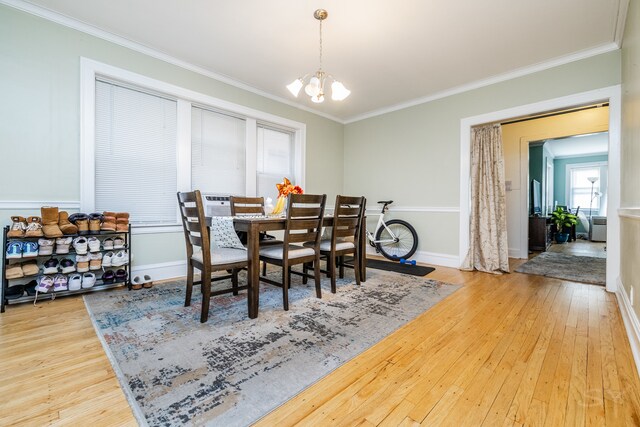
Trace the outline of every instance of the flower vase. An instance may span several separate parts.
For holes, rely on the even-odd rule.
[[[272,212],[272,215],[279,215],[285,212],[287,198],[284,196],[280,196],[277,200],[276,204]]]

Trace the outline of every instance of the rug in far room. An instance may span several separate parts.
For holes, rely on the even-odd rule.
[[[209,321],[203,325],[199,322],[201,297],[198,287],[194,288],[193,306],[184,307],[185,286],[182,280],[141,291],[120,291],[84,295],[86,305],[100,339],[140,424],[158,426],[181,425],[240,426],[249,425],[447,297],[461,287],[419,277],[369,270],[368,280],[359,287],[350,279],[338,279],[338,293],[330,294],[328,279],[323,279],[323,299],[316,299],[313,279],[305,286],[294,280],[290,293],[290,311],[282,310],[282,292],[279,288],[263,285],[260,292],[260,313],[257,319],[248,319],[246,295],[216,297],[212,299]]]
[[[515,269],[516,272],[528,274],[537,275],[590,284],[606,285],[606,258],[569,255],[561,253],[551,252],[543,252]]]

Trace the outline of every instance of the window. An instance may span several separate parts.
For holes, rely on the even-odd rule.
[[[584,212],[588,215],[592,212],[595,215],[606,215],[607,166],[606,162],[600,162],[596,163],[589,163],[571,164],[567,165],[567,191],[568,195],[567,199],[570,208],[575,208],[580,207],[580,210]],[[595,179],[592,187],[591,181]]]
[[[305,125],[300,123],[218,99],[88,59],[81,58],[81,208],[84,213],[107,210],[129,212],[135,233],[180,231],[176,192],[197,189],[208,193],[275,196],[275,184],[287,175],[294,183],[304,186],[304,149]]]
[[[138,225],[156,225],[177,224],[175,203],[173,199],[177,191],[176,137],[177,133],[177,106],[176,101],[124,87],[106,81],[96,81],[95,169],[95,211],[113,211],[128,212]]]

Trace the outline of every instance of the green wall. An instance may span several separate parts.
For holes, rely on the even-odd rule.
[[[376,206],[374,201],[392,198],[397,206],[414,207],[415,223],[420,239],[419,251],[458,255],[459,227],[459,214],[455,212],[432,212],[428,208],[459,208],[460,146],[460,121],[464,118],[613,85],[620,84],[620,51],[615,51],[528,75],[349,124],[345,126],[344,146],[345,154],[344,189],[346,193],[366,195],[370,206]],[[407,217],[407,212],[397,212],[396,216]]]
[[[530,180],[535,179],[542,184],[543,180],[543,148],[542,144],[537,146],[530,146],[529,151],[529,176]]]
[[[587,156],[561,159],[554,159],[554,199],[558,205],[566,206],[566,169],[567,165],[596,162],[608,161],[608,155]],[[583,209],[589,207],[582,207]],[[575,208],[572,205],[571,208]]]
[[[65,27],[0,4],[0,117],[0,154],[3,178],[0,188],[0,201],[66,201],[77,202],[80,197],[80,110],[80,56],[89,58],[205,94],[300,122],[306,123],[306,192],[326,192],[330,201],[343,190],[343,125],[333,121],[243,90],[87,34]],[[184,259],[184,239],[181,233],[134,235],[134,263],[138,265],[155,264]],[[39,211],[1,210],[0,215],[2,225],[8,224],[10,215],[18,213],[39,215]]]

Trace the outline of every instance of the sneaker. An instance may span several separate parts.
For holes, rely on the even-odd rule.
[[[104,251],[105,250],[113,250],[114,248],[114,239],[112,238],[106,238],[102,243]]]
[[[102,262],[103,254],[99,252],[97,253],[91,253],[88,255],[89,259],[89,269],[92,270],[100,270],[102,267]]]
[[[39,268],[36,261],[34,260],[32,261],[23,263],[22,265],[22,269],[24,276],[33,276],[39,274]]]
[[[76,237],[73,241],[73,246],[77,254],[83,255],[87,253],[87,247],[88,243],[86,238],[84,237]]]
[[[58,268],[59,262],[56,258],[51,258],[44,263],[44,268],[43,272],[45,275],[50,274],[54,274],[58,273]]]
[[[143,278],[143,287],[146,288],[152,288],[153,284],[153,283],[152,279],[150,275],[144,275]]]
[[[56,254],[68,254],[70,250],[70,247],[73,241],[73,237],[62,237],[64,238],[60,238],[56,239],[56,246],[55,250]]]
[[[23,243],[23,250],[22,254],[23,258],[30,258],[37,257],[38,255],[38,245],[36,242],[28,241]]]
[[[53,253],[54,240],[52,239],[39,239],[38,241],[39,249],[38,253],[40,256],[47,255],[52,255]]]
[[[124,249],[125,247],[125,241],[123,237],[122,236],[118,236],[113,239],[114,243],[113,249]]]
[[[112,265],[112,260],[114,256],[114,253],[112,252],[108,252],[104,254],[102,262],[103,267],[111,267]]]
[[[62,274],[58,274],[53,278],[54,284],[54,292],[64,291],[68,290],[68,286],[67,284],[68,280],[66,276]]]
[[[95,274],[91,273],[84,273],[82,277],[82,288],[92,288],[95,284],[96,278]]]
[[[104,272],[101,279],[103,282],[104,283],[113,283],[115,280],[115,275],[113,271],[112,270],[108,270]]]
[[[28,224],[25,233],[25,237],[44,237],[42,222],[41,224],[41,217],[33,216],[28,218],[27,222]]]
[[[115,267],[126,265],[129,263],[127,251],[120,251],[116,253],[115,254],[111,261],[111,265]]]
[[[38,286],[38,282],[36,280],[32,280],[26,284],[25,285],[25,290],[28,296],[32,296],[36,295],[36,290],[34,289]]]
[[[99,252],[101,244],[100,240],[95,237],[90,237],[88,240],[88,244],[89,252]]]
[[[89,256],[87,255],[77,255],[76,258],[76,268],[78,272],[85,272],[89,271]]]
[[[20,216],[11,216],[12,224],[10,229],[7,234],[7,238],[19,238],[24,237],[27,226],[25,218]]]
[[[71,259],[66,258],[61,260],[59,265],[62,273],[65,274],[71,273],[75,271],[76,271],[75,264]]]
[[[78,274],[74,274],[69,277],[68,285],[68,289],[71,291],[76,291],[81,289],[82,287],[82,275]]]
[[[5,273],[5,278],[8,280],[20,278],[24,277],[24,273],[22,267],[20,263],[16,263],[18,264],[10,264],[6,266]]]
[[[125,269],[118,269],[115,274],[115,280],[118,282],[125,282],[127,279],[128,275]]]
[[[23,244],[22,242],[18,241],[11,241],[7,244],[6,255],[6,259],[17,259],[22,258]]]
[[[38,292],[44,293],[48,293],[50,289],[52,289],[54,285],[54,280],[52,276],[46,275],[39,278],[38,285],[34,289]]]
[[[134,290],[138,290],[142,288],[143,286],[143,279],[139,276],[134,276],[134,277],[131,282],[131,288]]]

